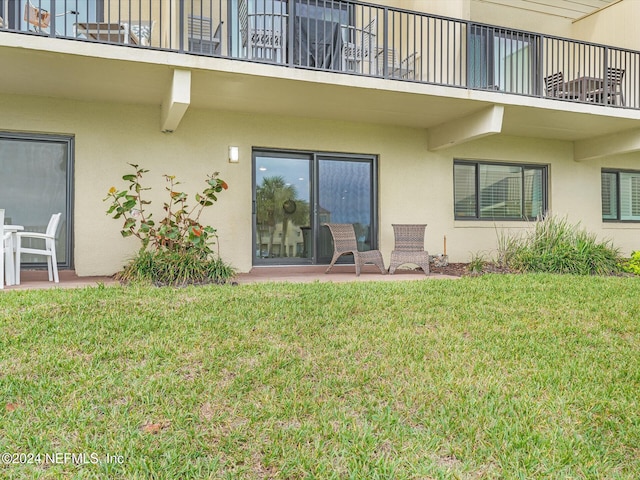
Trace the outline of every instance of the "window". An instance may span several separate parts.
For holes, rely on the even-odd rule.
[[[547,208],[547,194],[546,190],[547,176],[547,167],[538,165],[500,164],[465,161],[455,161],[454,166],[454,205],[456,219],[469,219],[534,220],[544,214]]]
[[[640,172],[626,171],[609,171],[603,170],[601,176],[602,215],[603,221],[640,221]]]

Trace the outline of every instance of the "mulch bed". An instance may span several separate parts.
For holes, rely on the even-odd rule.
[[[462,277],[463,276],[475,276],[487,273],[512,273],[507,267],[503,267],[490,263],[484,265],[482,272],[469,272],[469,263],[450,263],[445,266],[440,266],[430,265],[430,269],[431,273]]]

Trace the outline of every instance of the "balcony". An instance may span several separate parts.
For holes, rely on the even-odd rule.
[[[352,1],[311,0],[200,0],[178,1],[128,0],[32,0],[11,2],[5,8],[0,30],[81,41],[121,45],[131,48],[150,49],[279,65],[287,68],[313,70],[475,90],[481,90],[567,102],[640,110],[640,52],[465,21]]]

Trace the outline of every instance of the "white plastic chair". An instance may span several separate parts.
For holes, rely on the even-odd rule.
[[[4,231],[4,217],[5,213],[4,209],[0,209],[0,289],[3,289],[5,284],[5,267],[8,269],[13,268],[13,253],[10,248],[11,244],[10,239],[12,233]]]
[[[342,67],[343,71],[364,73],[359,64],[364,60],[369,59],[371,52],[376,50],[377,18],[373,18],[370,23],[362,28],[357,28],[351,25],[342,27],[346,30],[347,39],[342,46]]]
[[[248,0],[239,0],[238,11],[239,25],[242,45],[246,58],[264,60],[279,63],[286,62],[287,28],[287,22],[288,16],[283,7],[277,8],[274,2],[270,8],[265,8],[265,12],[250,12]]]
[[[16,235],[16,273],[15,277],[17,286],[20,284],[20,277],[21,255],[23,253],[46,256],[47,260],[49,281],[53,280],[57,283],[59,283],[55,242],[57,229],[61,215],[61,213],[52,214],[45,233],[33,232],[18,232]],[[44,249],[32,248],[26,248],[22,247],[22,239],[27,238],[44,240],[45,244]]]
[[[127,43],[130,39],[133,44],[144,46],[151,46],[153,30],[156,22],[154,21],[148,21],[132,20],[129,22],[120,23],[128,34],[124,35]]]
[[[384,75],[385,69],[388,76],[393,78],[412,79],[416,79],[416,64],[420,57],[417,51],[408,55],[399,62],[395,49],[390,48],[380,50],[377,56],[378,60],[378,75]]]

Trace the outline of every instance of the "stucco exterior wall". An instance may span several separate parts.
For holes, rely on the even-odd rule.
[[[624,48],[640,50],[640,31],[637,27],[637,22],[640,17],[640,2],[633,0],[624,0],[613,4],[575,22],[573,26],[573,36],[578,39],[592,42],[618,46]]]
[[[343,122],[189,109],[175,134],[162,134],[159,129],[160,107],[73,101],[38,97],[0,96],[0,130],[66,134],[75,136],[74,221],[74,259],[77,273],[82,276],[115,273],[140,246],[134,238],[123,239],[119,232],[121,223],[106,216],[107,203],[102,201],[111,186],[123,187],[122,175],[130,172],[127,163],[136,163],[150,170],[143,182],[154,189],[148,194],[158,217],[165,194],[162,174],[176,174],[185,191],[192,194],[203,186],[206,174],[217,170],[230,186],[202,219],[219,230],[221,256],[243,272],[252,268],[252,209],[251,147],[259,147],[370,154],[379,155],[379,216],[381,249],[387,263],[393,246],[392,223],[427,223],[426,248],[433,254],[443,253],[443,237],[447,235],[447,253],[453,262],[469,261],[473,253],[495,251],[497,244],[496,227],[517,231],[532,225],[524,222],[455,221],[453,215],[453,158],[549,164],[549,200],[552,212],[578,222],[600,237],[614,238],[625,254],[640,247],[640,224],[606,224],[601,221],[600,168],[638,168],[640,155],[633,154],[595,161],[574,162],[572,143],[495,135],[435,153],[428,151],[426,130]],[[240,147],[240,163],[230,164],[227,157],[229,144]]]
[[[476,0],[470,0],[470,20],[474,22],[496,25],[523,30],[570,38],[572,35],[572,24],[570,19],[547,14],[527,9],[523,6],[523,2],[505,2],[500,4],[480,1]]]

